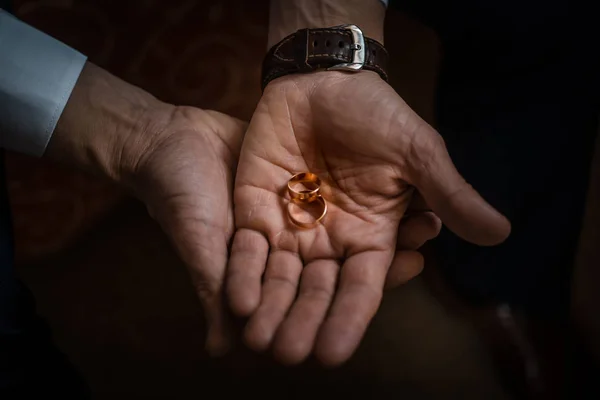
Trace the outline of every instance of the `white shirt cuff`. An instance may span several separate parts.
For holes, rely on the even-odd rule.
[[[43,155],[57,123],[86,61],[85,56],[53,38],[20,21],[8,13],[0,10],[0,147],[13,151],[35,156]]]

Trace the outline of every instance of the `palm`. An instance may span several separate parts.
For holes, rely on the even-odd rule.
[[[156,144],[146,154],[140,163],[135,189],[146,204],[152,216],[159,222],[174,244],[190,272],[197,292],[203,304],[209,329],[206,347],[215,354],[225,351],[228,344],[227,329],[222,301],[222,286],[228,254],[228,246],[234,227],[233,221],[232,200],[233,173],[237,160],[245,125],[237,120],[219,113],[191,108],[179,108]]]
[[[254,230],[268,236],[270,248],[297,252],[307,265],[313,259],[325,259],[336,261],[369,252],[375,252],[382,265],[377,266],[384,271],[391,260],[398,223],[410,198],[409,186],[401,182],[392,164],[363,154],[360,143],[351,143],[341,134],[338,142],[328,132],[348,132],[336,119],[318,118],[313,106],[323,107],[322,101],[311,102],[302,88],[293,84],[265,96],[255,114],[245,139],[243,152],[236,181],[237,227]],[[282,191],[292,174],[308,170],[319,175],[327,185],[321,191],[330,204],[326,222],[311,230],[299,230],[287,219]]]

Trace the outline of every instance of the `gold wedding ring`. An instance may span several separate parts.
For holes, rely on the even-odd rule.
[[[287,185],[289,194],[291,199],[309,202],[314,201],[318,196],[321,184],[321,180],[317,175],[310,172],[304,172],[293,175],[289,180]]]
[[[320,206],[320,213],[311,221],[304,221],[298,218],[294,214],[294,212],[290,211],[290,205],[302,203],[308,203],[298,200],[293,200],[288,206],[288,214],[290,219],[293,223],[299,227],[304,228],[312,228],[318,225],[320,221],[324,218],[327,212],[327,203],[325,199],[320,195],[319,195],[310,202],[314,204],[318,203]]]
[[[289,180],[287,185],[291,200],[288,206],[288,215],[291,221],[297,226],[303,228],[311,228],[317,226],[327,213],[327,202],[319,193],[321,182],[317,175],[309,172],[304,172],[295,175]],[[300,218],[292,209],[294,207],[300,209],[303,214],[309,214],[312,220],[306,221]]]

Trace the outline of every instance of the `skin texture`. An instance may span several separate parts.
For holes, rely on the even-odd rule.
[[[235,184],[234,198],[236,231],[229,261],[227,291],[231,307],[236,314],[249,318],[244,338],[250,347],[259,351],[272,347],[276,358],[287,364],[299,363],[312,353],[325,365],[337,365],[347,360],[356,349],[369,323],[379,306],[390,266],[400,264],[394,258],[399,229],[402,234],[401,241],[411,242],[410,233],[428,229],[426,220],[413,222],[410,230],[404,230],[400,222],[410,205],[416,188],[427,204],[448,227],[465,239],[480,245],[492,245],[503,241],[510,232],[510,223],[481,198],[455,170],[440,135],[407,106],[391,87],[373,73],[367,71],[354,74],[327,72],[282,77],[270,83],[263,94],[244,139]],[[323,194],[329,205],[329,212],[322,224],[312,229],[299,229],[287,220],[285,185],[292,175],[303,170],[315,173],[324,181]]]

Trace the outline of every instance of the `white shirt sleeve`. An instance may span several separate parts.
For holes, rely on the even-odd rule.
[[[0,147],[13,151],[40,157],[44,152],[62,112],[86,61],[86,57],[73,49],[0,10]]]

